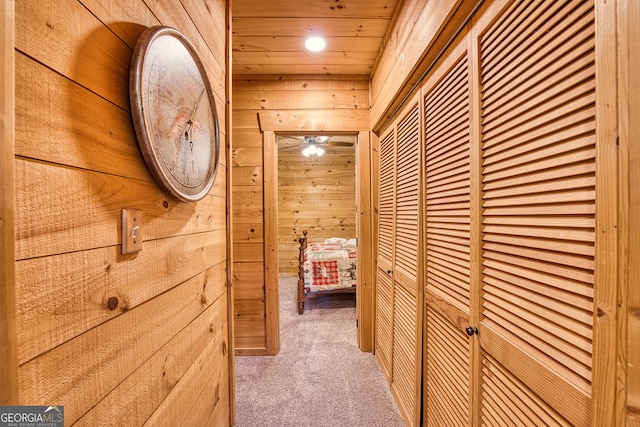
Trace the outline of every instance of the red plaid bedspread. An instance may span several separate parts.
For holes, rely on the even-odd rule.
[[[356,255],[355,250],[324,250],[322,244],[310,244],[305,252],[304,269],[304,288],[306,293],[327,290],[332,290],[356,287],[356,282],[355,269],[356,261],[355,257]]]
[[[312,284],[315,286],[339,285],[339,277],[338,264],[336,260],[323,260],[321,261],[311,261],[312,277]]]

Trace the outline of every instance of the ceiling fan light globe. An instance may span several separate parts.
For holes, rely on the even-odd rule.
[[[322,156],[324,154],[325,150],[320,147],[317,147],[316,152],[317,156]]]
[[[306,149],[302,150],[302,154],[306,157],[310,157],[308,156],[310,155],[309,148],[304,148]]]
[[[309,154],[316,154],[318,149],[315,145],[311,144],[313,145],[309,145],[309,147],[307,147]]]

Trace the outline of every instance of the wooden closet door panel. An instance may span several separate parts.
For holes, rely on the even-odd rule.
[[[376,325],[375,348],[376,356],[383,371],[389,383],[391,383],[392,371],[393,327],[393,289],[392,276],[394,245],[395,201],[395,169],[396,165],[395,156],[396,146],[394,129],[380,139],[379,195],[378,208],[378,214],[379,222],[378,227],[379,241],[378,250],[376,302]]]
[[[391,388],[405,421],[411,425],[418,425],[420,417],[420,382],[421,370],[420,311],[418,283],[419,211],[420,177],[420,109],[416,101],[405,109],[406,113],[398,119],[397,130],[396,193],[393,272],[394,292],[392,380]]]
[[[518,1],[512,3],[480,39],[483,191],[483,245],[482,316],[479,338],[484,354],[482,384],[482,422],[487,425],[503,425],[518,421],[534,425],[550,424],[533,416],[530,411],[503,411],[515,401],[540,400],[545,413],[559,424],[589,425],[590,413],[594,294],[595,197],[595,33],[593,1]]]
[[[465,330],[470,323],[471,262],[470,125],[470,101],[469,66],[466,51],[452,56],[451,63],[438,80],[433,83],[428,82],[424,89],[425,131],[425,172],[426,262],[425,299],[427,304],[426,325],[425,384],[425,424],[430,426],[471,425],[470,402],[471,344]]]

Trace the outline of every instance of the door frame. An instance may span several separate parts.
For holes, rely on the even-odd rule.
[[[358,324],[357,333],[358,344],[361,351],[372,352],[374,340],[374,320],[373,245],[372,227],[373,221],[373,213],[371,175],[371,141],[369,127],[368,114],[349,120],[345,120],[345,112],[337,110],[323,113],[322,120],[313,120],[314,111],[297,112],[293,113],[277,111],[259,112],[259,122],[263,140],[264,233],[264,254],[266,337],[266,350],[269,355],[277,354],[279,350],[280,335],[279,326],[278,274],[279,270],[278,255],[278,207],[277,172],[278,168],[277,133],[323,132],[328,134],[335,133],[357,133],[358,142],[356,152],[356,178],[357,198],[356,203],[358,255],[356,272],[358,285],[356,296],[356,306]]]

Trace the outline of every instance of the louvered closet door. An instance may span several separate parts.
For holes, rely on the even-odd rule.
[[[394,245],[395,191],[395,137],[394,128],[380,139],[380,158],[378,215],[379,221],[378,228],[379,236],[377,274],[376,305],[376,320],[375,351],[377,359],[389,383],[391,383],[392,369],[393,335],[393,306],[394,300],[392,278],[392,272]]]
[[[420,173],[420,111],[417,101],[408,108],[406,115],[401,115],[397,125],[396,201],[395,216],[393,281],[393,338],[392,379],[391,388],[405,421],[410,425],[418,425],[420,418],[421,340],[421,305],[418,284],[419,209]]]
[[[425,295],[426,307],[424,397],[425,405],[423,425],[431,426],[470,426],[470,394],[471,338],[465,333],[465,327],[469,325],[471,268],[470,251],[471,238],[470,229],[470,129],[468,61],[465,53],[439,80],[424,89],[425,123],[425,149],[426,269]]]
[[[480,40],[483,174],[483,247],[482,316],[479,339],[483,351],[481,420],[483,425],[590,425],[594,269],[595,151],[594,9],[592,1],[534,1],[513,2]]]

